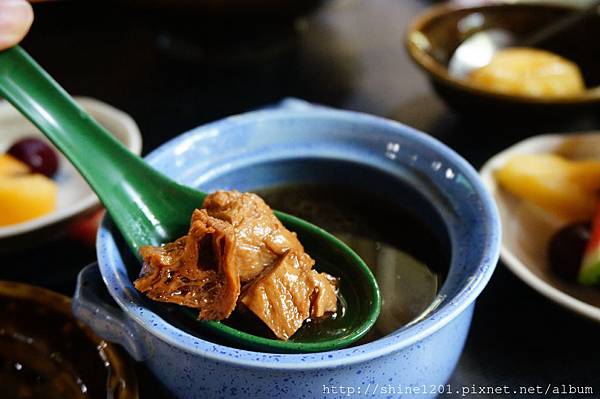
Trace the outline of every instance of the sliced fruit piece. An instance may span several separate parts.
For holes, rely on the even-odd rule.
[[[504,166],[497,171],[496,177],[502,187],[518,197],[528,201],[553,214],[567,221],[573,222],[590,220],[594,213],[600,187],[600,162],[591,160],[581,161],[574,161],[552,154],[545,154],[529,155],[519,154],[509,159]]]
[[[40,174],[30,174],[26,175],[14,176],[9,177],[5,176],[0,176],[0,225],[8,225],[23,222],[46,214],[54,210],[56,206],[57,194],[58,189],[55,183],[50,179]]]
[[[582,188],[591,192],[596,192],[600,190],[600,162],[593,160],[585,160],[581,161],[568,161],[572,166],[571,170],[573,182],[581,186]]]
[[[470,82],[485,89],[497,92],[516,95],[539,97],[554,97],[580,95],[585,89],[584,81],[579,68],[575,63],[557,55],[543,50],[527,48],[508,48],[499,51],[494,55],[490,63],[483,67],[473,71],[469,77]]]
[[[27,165],[16,158],[8,154],[2,154],[0,157],[0,176],[9,176],[22,175],[31,173],[30,169]]]
[[[592,228],[590,238],[587,244],[579,272],[578,276],[578,280],[581,284],[590,286],[595,285],[600,285],[600,204],[599,202],[592,224]]]

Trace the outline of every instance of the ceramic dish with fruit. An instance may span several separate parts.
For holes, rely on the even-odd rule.
[[[0,128],[2,132],[0,139],[0,250],[28,247],[37,242],[62,234],[74,221],[91,213],[100,206],[98,199],[75,169],[43,136],[32,124],[23,117],[10,104],[4,103],[0,105]],[[141,151],[141,137],[138,127],[130,116],[102,102],[87,98],[79,98],[79,103],[120,140],[129,149],[138,155]]]
[[[499,208],[504,233],[501,254],[503,262],[522,280],[547,297],[571,310],[600,322],[600,133],[536,136],[518,143],[490,159],[481,170],[481,175],[487,187],[492,191]]]

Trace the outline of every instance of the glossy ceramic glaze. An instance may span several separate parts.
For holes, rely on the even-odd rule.
[[[564,226],[565,222],[517,198],[500,187],[494,176],[495,172],[505,164],[514,154],[528,154],[555,153],[570,159],[600,159],[600,133],[592,132],[585,134],[559,134],[535,136],[518,143],[492,157],[483,167],[480,173],[484,182],[496,200],[499,210],[503,229],[506,233],[503,238],[501,256],[504,264],[516,275],[531,287],[559,305],[600,323],[600,290],[596,287],[586,287],[564,279],[556,275],[548,266],[547,251],[550,239],[557,230]]]
[[[109,220],[105,220],[98,237],[99,272],[93,267],[84,269],[74,304],[75,313],[101,335],[124,345],[136,359],[145,361],[161,382],[178,398],[229,397],[342,397],[326,390],[333,386],[350,386],[365,391],[383,385],[406,386],[442,384],[447,380],[461,352],[471,319],[474,301],[490,278],[498,258],[500,230],[496,208],[472,167],[450,149],[428,136],[398,123],[367,115],[312,107],[300,102],[287,102],[279,109],[259,111],[232,117],[197,128],[167,143],[148,156],[149,163],[180,182],[209,191],[219,188],[245,190],[293,182],[333,182],[368,188],[406,205],[432,226],[441,239],[449,242],[452,255],[449,273],[432,311],[420,320],[376,341],[347,349],[302,355],[272,354],[235,349],[198,338],[170,324],[157,314],[131,285],[140,266],[132,262]],[[118,308],[100,297],[100,273]],[[414,396],[421,398],[436,396],[430,393]]]
[[[555,118],[570,118],[584,114],[590,114],[600,111],[600,93],[597,89],[578,96],[559,98],[537,98],[497,93],[476,87],[460,79],[450,76],[447,68],[449,60],[460,43],[475,33],[483,30],[500,29],[514,34],[516,38],[523,38],[574,11],[575,2],[562,2],[565,4],[532,4],[492,3],[481,1],[475,1],[467,3],[453,2],[436,6],[414,20],[406,35],[406,46],[409,54],[416,63],[428,76],[439,95],[455,109],[461,112],[468,113],[470,117],[518,115],[531,118],[533,112],[539,116]],[[541,45],[541,47],[563,56],[575,62],[580,67],[588,88],[600,85],[599,61],[600,57],[600,46],[597,41],[586,40],[587,37],[594,37],[600,34],[600,14],[585,19],[566,32]]]

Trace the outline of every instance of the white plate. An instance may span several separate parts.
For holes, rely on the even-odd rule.
[[[556,153],[571,159],[600,159],[600,132],[568,135],[545,135],[533,137],[518,143],[493,157],[481,169],[480,174],[485,184],[492,193],[499,208],[503,231],[501,258],[504,264],[526,283],[539,292],[553,301],[579,314],[600,322],[600,288],[585,287],[564,280],[554,275],[547,266],[546,252],[549,240],[554,232],[562,226],[563,222],[527,203],[520,200],[498,187],[494,174],[512,155],[520,153]]]
[[[49,238],[61,235],[72,222],[78,218],[86,216],[100,206],[99,200],[84,180],[70,163],[59,152],[60,160],[59,170],[53,178],[59,187],[56,210],[46,215],[22,223],[0,227],[0,250],[8,250],[34,246]],[[76,101],[131,151],[139,156],[142,146],[142,140],[138,126],[130,116],[100,101],[89,98],[78,97]],[[5,102],[0,102],[0,153],[6,152],[11,145],[20,138],[33,136],[41,138],[47,141],[40,131],[9,104]]]

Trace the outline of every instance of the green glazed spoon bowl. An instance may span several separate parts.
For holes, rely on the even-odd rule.
[[[131,153],[89,115],[20,47],[17,46],[0,53],[0,93],[43,132],[79,171],[99,197],[131,250],[139,258],[139,248],[144,245],[159,245],[175,239],[186,233],[192,211],[201,205],[206,194],[173,181],[146,164],[143,159]],[[303,220],[277,211],[277,216],[288,229],[297,233],[307,250],[316,261],[316,269],[341,277],[340,299],[347,304],[345,311],[335,322],[335,333],[311,336],[304,339],[281,341],[251,334],[218,322],[200,322],[203,330],[240,347],[271,352],[311,352],[331,350],[348,346],[363,336],[374,324],[380,312],[381,302],[379,291],[375,278],[366,264],[353,250],[329,233]]]

